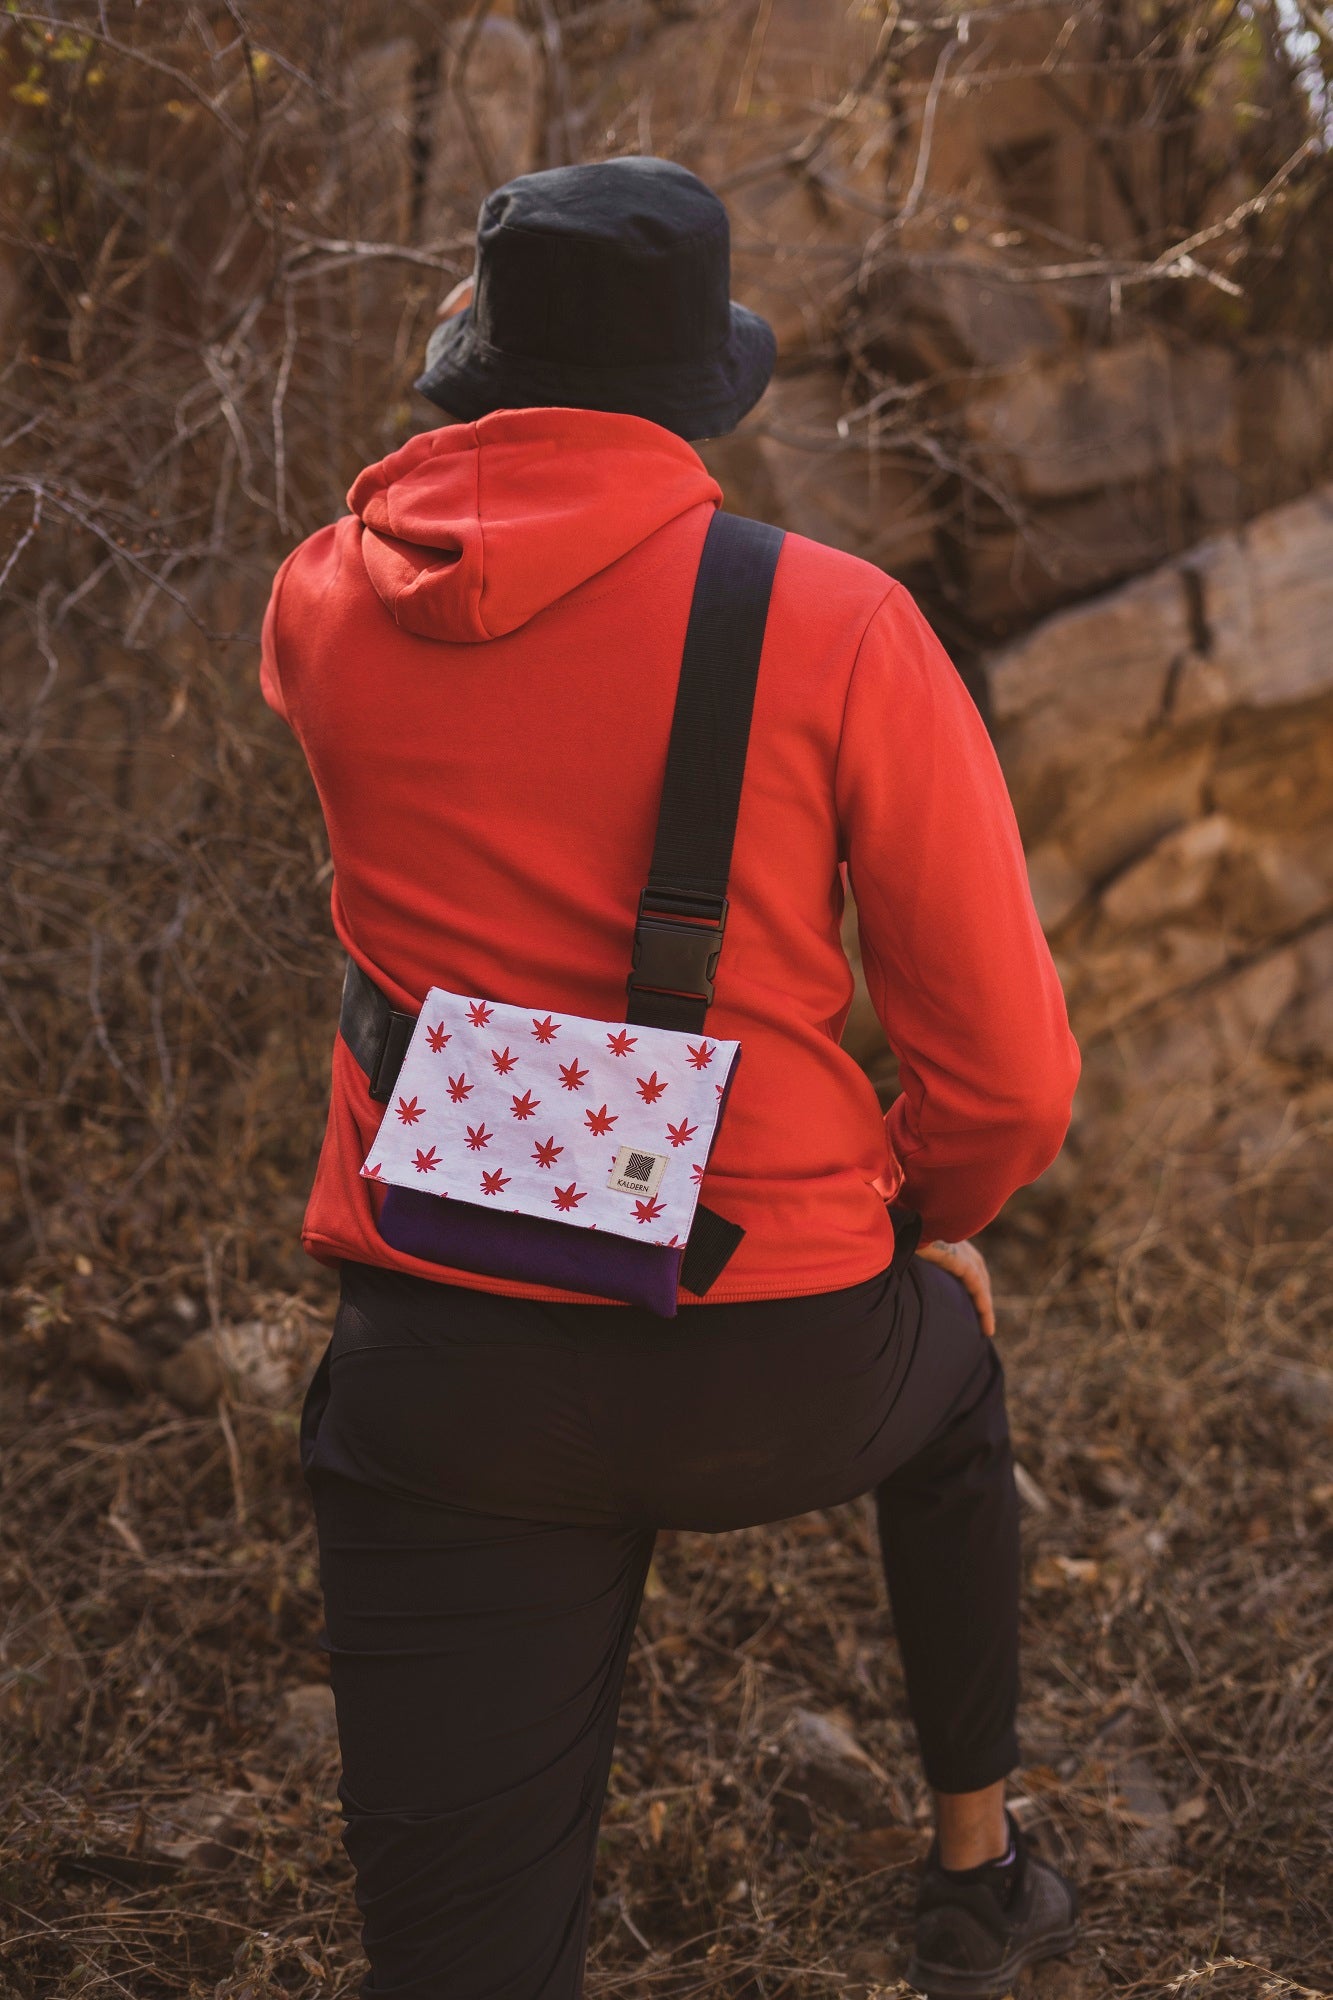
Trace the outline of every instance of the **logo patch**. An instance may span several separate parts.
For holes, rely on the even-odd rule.
[[[643,1151],[626,1146],[619,1149],[607,1185],[611,1189],[639,1197],[656,1195],[668,1163],[668,1156]]]

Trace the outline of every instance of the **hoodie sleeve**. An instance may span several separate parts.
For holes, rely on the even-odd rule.
[[[922,1213],[924,1240],[969,1238],[991,1221],[1014,1190],[1034,1180],[1055,1159],[1067,1130],[1080,1064],[1057,974],[1033,906],[1022,845],[1000,766],[980,716],[954,667],[909,594],[895,585],[866,628],[850,680],[838,757],[836,792],[841,841],[855,903],[867,990],[900,1065],[902,1091],[885,1116],[889,1146],[905,1174],[899,1200]]]
[[[282,686],[279,661],[279,614],[282,589],[293,557],[289,555],[278,570],[273,583],[262,626],[260,674],[260,686],[264,700],[289,727],[294,727]]]

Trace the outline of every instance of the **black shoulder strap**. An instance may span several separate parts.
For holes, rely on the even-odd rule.
[[[646,1025],[702,1033],[720,953],[728,906],[727,890],[756,683],[774,574],[783,539],[781,529],[717,510],[708,528],[694,590],[670,735],[654,850],[647,884],[639,900],[626,1021]]]

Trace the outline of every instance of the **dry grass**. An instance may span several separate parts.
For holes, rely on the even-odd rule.
[[[1056,1997],[1198,1993],[1250,2000],[1333,1991],[1333,1618],[1333,1380],[1328,1373],[1326,1302],[1333,1261],[1322,1229],[1331,1119],[1314,1094],[1298,1113],[1258,1100],[1231,1113],[1205,1152],[1082,1186],[1080,1211],[1054,1215],[1033,1197],[993,1234],[1015,1425],[1028,1496],[1024,1812],[1082,1880],[1088,1928],[1076,1960],[1034,1978],[1032,1991]],[[0,1879],[12,1912],[0,1987],[18,2000],[351,1994],[358,1951],[327,1747],[295,1761],[272,1742],[282,1691],[320,1676],[314,1549],[289,1411],[236,1403],[226,1428],[53,1367],[62,1333],[50,1320],[10,1352],[4,1558],[17,1601],[64,1664],[27,1677],[9,1701],[50,1724],[39,1739],[11,1733]],[[602,1843],[589,1984],[591,1996],[857,1996],[898,1990],[925,1811],[866,1504],[723,1538],[663,1537],[630,1670]],[[866,1794],[833,1800],[790,1769],[782,1729],[794,1707],[841,1711],[884,1776]],[[164,1862],[203,1800],[226,1804],[211,1848]],[[310,1339],[321,1340],[325,1301],[311,1297]]]

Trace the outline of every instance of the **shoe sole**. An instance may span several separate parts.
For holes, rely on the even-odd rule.
[[[1071,1949],[1078,1937],[1078,1925],[1074,1924],[1064,1931],[1049,1935],[1022,1948],[1000,1966],[983,1971],[969,1972],[941,1966],[932,1966],[913,1957],[904,1976],[908,1984],[927,1995],[927,2000],[1004,2000],[1018,1974],[1028,1966],[1058,1956]]]

